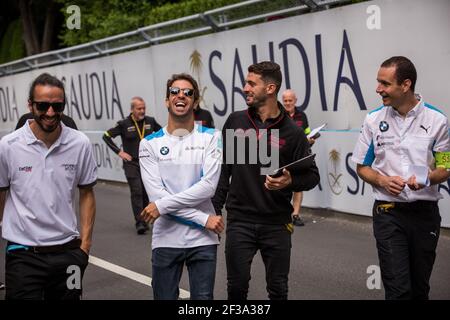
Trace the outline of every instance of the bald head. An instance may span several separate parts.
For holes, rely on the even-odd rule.
[[[295,108],[297,100],[297,99],[296,95],[294,91],[290,89],[286,89],[282,94],[282,97],[283,105],[287,112],[291,115],[295,112]]]

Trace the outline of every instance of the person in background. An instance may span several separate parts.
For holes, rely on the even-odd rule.
[[[78,129],[74,120],[70,117],[64,114],[62,114],[61,117],[61,122],[68,127],[73,129],[78,130]],[[16,125],[15,130],[19,129],[20,128],[25,124],[28,119],[33,119],[34,117],[32,112],[31,111],[28,113],[26,113],[21,116],[18,121]]]
[[[294,91],[290,89],[283,91],[282,97],[283,105],[290,118],[295,122],[297,126],[301,128],[304,132],[307,136],[311,131],[306,114],[298,108],[296,106],[297,99],[296,95]],[[294,192],[292,200],[294,209],[292,213],[293,224],[297,226],[304,226],[304,222],[300,216],[302,200],[303,200],[303,192]],[[316,141],[312,138],[308,138],[308,143],[312,146]]]
[[[142,182],[138,156],[139,150],[139,143],[146,136],[161,129],[159,123],[152,117],[145,115],[146,111],[145,101],[140,97],[134,97],[131,99],[130,114],[124,119],[117,122],[116,126],[106,131],[102,137],[105,142],[123,161],[123,168],[130,190],[131,202],[136,231],[140,235],[145,234],[149,229],[148,225],[140,216],[140,214],[149,201],[144,186]],[[116,145],[112,139],[118,136],[121,136],[123,150]]]
[[[215,128],[214,123],[214,121],[211,114],[208,110],[202,109],[199,104],[194,108],[194,119],[196,123],[205,127],[210,128]]]

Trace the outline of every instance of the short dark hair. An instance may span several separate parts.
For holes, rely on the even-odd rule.
[[[170,90],[169,89],[175,81],[180,80],[184,80],[190,82],[193,87],[194,91],[194,102],[198,101],[200,98],[199,88],[196,80],[190,75],[186,73],[181,73],[179,74],[173,74],[170,79],[167,80],[166,93],[166,98],[169,98],[170,94]]]
[[[407,58],[403,56],[394,56],[382,62],[381,67],[387,68],[394,66],[396,69],[395,75],[397,84],[401,84],[404,80],[408,79],[411,80],[411,89],[414,94],[414,91],[417,78],[417,74],[416,69],[413,63]]]
[[[276,86],[276,93],[277,95],[281,87],[282,81],[282,76],[281,72],[280,67],[277,63],[269,61],[264,61],[254,64],[250,65],[248,68],[248,72],[254,73],[260,75],[262,80],[266,83],[273,82]]]
[[[64,84],[63,82],[54,76],[51,75],[47,73],[42,73],[33,81],[30,87],[29,94],[29,98],[28,96],[29,101],[34,101],[34,90],[36,86],[40,85],[45,86],[45,85],[52,86],[60,88],[63,92],[64,103],[66,100],[66,98]]]

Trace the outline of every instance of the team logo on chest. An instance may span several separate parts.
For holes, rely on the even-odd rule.
[[[24,172],[31,173],[32,171],[32,166],[25,166],[23,167],[19,167],[19,172]]]
[[[169,148],[165,146],[160,149],[160,153],[163,155],[167,155],[169,152]]]
[[[379,128],[381,132],[386,132],[389,128],[389,124],[385,121],[381,121],[379,125]]]
[[[428,135],[428,130],[429,130],[431,126],[426,127],[422,125],[420,125],[421,130],[422,128]]]

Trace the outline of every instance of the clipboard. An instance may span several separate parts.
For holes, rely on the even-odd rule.
[[[286,165],[275,170],[274,169],[274,173],[270,176],[274,178],[280,177],[283,173],[283,169],[287,169],[295,165],[296,169],[306,169],[310,167],[313,163],[316,154],[311,154],[307,156],[292,162]]]

